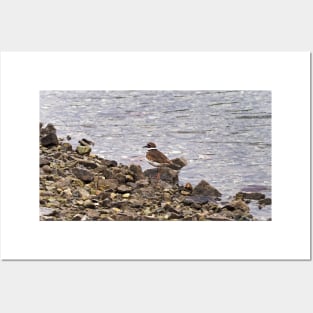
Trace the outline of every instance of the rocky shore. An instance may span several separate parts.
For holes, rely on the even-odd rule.
[[[251,200],[258,201],[260,208],[271,203],[271,199],[267,198],[262,193],[250,192],[239,192],[227,203],[220,201],[221,193],[207,182],[203,180],[193,187],[189,182],[183,186],[179,185],[179,172],[168,168],[160,168],[160,179],[156,179],[158,170],[154,168],[143,171],[140,165],[124,165],[92,154],[92,141],[85,139],[80,140],[78,146],[74,148],[68,139],[58,138],[55,127],[50,123],[45,127],[40,123],[40,220],[45,221],[61,220],[72,221],[88,221],[92,220],[107,221],[155,221],[176,220],[247,221],[254,220],[248,204]],[[182,166],[186,165],[183,159],[171,160]]]

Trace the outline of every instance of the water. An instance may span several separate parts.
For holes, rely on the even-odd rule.
[[[40,119],[44,124],[49,122],[54,124],[60,137],[72,136],[71,142],[75,147],[78,140],[84,137],[95,142],[92,152],[109,159],[113,159],[124,164],[137,163],[145,169],[151,166],[144,161],[145,150],[141,147],[151,140],[170,158],[183,157],[190,163],[180,172],[180,183],[190,182],[194,185],[204,178],[223,194],[223,199],[227,199],[243,189],[252,187],[271,197],[271,91],[227,91],[40,91]],[[261,210],[252,205],[252,213],[260,219],[271,217],[271,207],[267,206]]]

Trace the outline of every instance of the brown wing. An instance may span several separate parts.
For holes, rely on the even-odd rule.
[[[156,150],[151,150],[147,152],[146,158],[151,161],[157,162],[163,164],[171,164],[171,161],[161,152],[160,151],[155,149]]]

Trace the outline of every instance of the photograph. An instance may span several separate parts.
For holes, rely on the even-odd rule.
[[[40,90],[40,188],[39,221],[272,221],[272,90]]]

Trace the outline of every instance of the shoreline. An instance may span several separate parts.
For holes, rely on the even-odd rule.
[[[252,221],[257,219],[251,214],[249,206],[250,201],[257,201],[261,207],[271,203],[271,199],[265,198],[264,194],[256,192],[239,192],[228,202],[221,202],[221,193],[207,182],[203,180],[193,187],[189,182],[183,186],[179,184],[179,172],[168,168],[160,168],[160,179],[156,179],[158,169],[153,168],[143,171],[140,165],[131,164],[129,165],[119,164],[114,160],[108,160],[99,156],[92,154],[92,141],[81,139],[75,151],[67,139],[57,138],[57,131],[53,125],[49,124],[45,127],[40,123],[40,221],[97,221],[150,221],[184,220],[191,221],[205,220],[216,221]],[[179,157],[175,162],[184,162]]]

